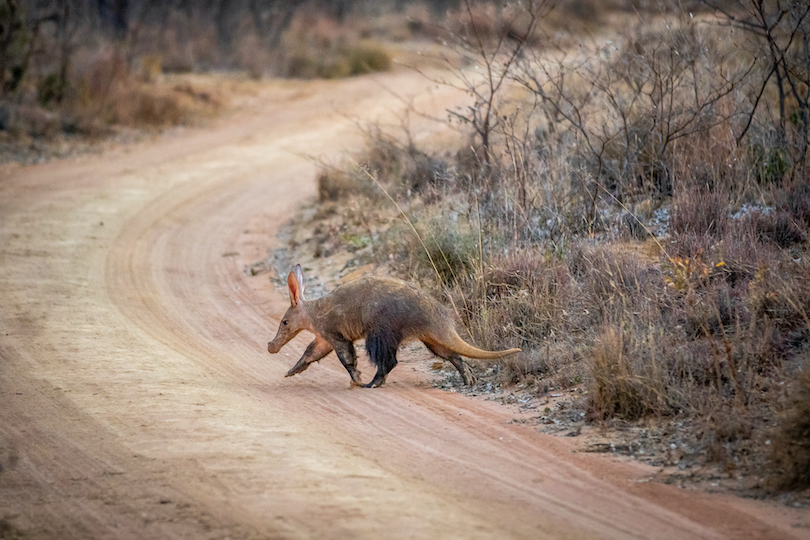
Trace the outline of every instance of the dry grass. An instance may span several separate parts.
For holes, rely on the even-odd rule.
[[[730,475],[758,474],[766,466],[774,489],[807,487],[807,356],[810,340],[810,237],[810,189],[801,177],[787,181],[777,165],[751,149],[759,134],[736,144],[732,110],[742,95],[721,94],[682,135],[672,137],[667,147],[637,143],[634,130],[602,125],[605,115],[596,116],[597,126],[575,125],[556,109],[526,107],[527,100],[499,105],[505,119],[493,133],[493,160],[486,164],[474,150],[440,157],[373,132],[364,155],[356,157],[395,199],[418,233],[418,237],[373,182],[353,169],[322,183],[322,199],[340,199],[347,239],[363,234],[371,240],[362,257],[424,284],[454,308],[471,341],[490,349],[521,347],[524,352],[479,375],[484,384],[515,385],[538,396],[568,388],[580,389],[578,406],[591,422],[668,422],[682,426],[695,454]],[[690,31],[657,38],[645,29],[645,47],[689,49]],[[601,96],[632,99],[626,79]],[[658,122],[655,109],[634,111],[638,126]],[[607,138],[602,155],[583,141],[586,136]],[[670,119],[690,126],[688,102]],[[519,141],[515,134],[527,123],[538,127]],[[530,110],[531,117],[509,120],[516,110]],[[685,100],[684,94],[672,93],[672,100]],[[650,60],[643,69],[662,67]]]
[[[0,142],[28,146],[31,139],[46,142],[55,139],[108,136],[115,131],[114,126],[152,129],[196,122],[218,113],[225,100],[211,85],[202,86],[178,75],[221,69],[245,73],[254,80],[270,74],[294,77],[340,78],[392,69],[392,58],[382,40],[398,26],[408,28],[405,14],[376,13],[367,21],[351,15],[339,24],[327,8],[281,6],[275,16],[250,11],[246,6],[223,4],[220,18],[212,5],[189,10],[149,3],[131,22],[128,35],[114,39],[98,29],[98,21],[85,12],[61,11],[55,13],[31,4],[24,6],[32,18],[48,14],[36,35],[35,46],[27,47],[33,37],[25,23],[13,31],[14,43],[3,74],[6,81],[0,91]],[[278,15],[288,8],[293,15],[289,26],[280,23],[287,18]],[[390,21],[374,31],[371,26],[385,14]],[[55,22],[64,23],[67,33],[59,33]]]
[[[79,128],[92,132],[111,124],[133,127],[163,127],[184,124],[190,124],[213,115],[224,106],[224,98],[213,88],[199,88],[190,82],[181,79],[163,78],[156,75],[160,70],[152,66],[147,77],[134,75],[128,71],[122,58],[113,50],[89,62],[84,69],[78,72],[72,86],[76,89],[66,107],[75,118]]]
[[[808,362],[805,360],[802,371],[793,384],[785,409],[778,418],[770,440],[772,449],[770,454],[771,464],[775,472],[772,484],[778,489],[792,489],[805,487],[810,485],[810,371]]]
[[[218,81],[213,78],[204,82],[189,77],[160,75],[159,58],[146,59],[137,72],[130,71],[121,55],[114,48],[103,51],[77,58],[63,96],[58,103],[52,102],[42,95],[42,87],[30,92],[24,91],[16,103],[8,104],[11,119],[5,129],[11,136],[23,144],[30,139],[49,141],[65,134],[93,139],[110,135],[115,127],[147,129],[194,124],[217,114],[227,103]]]
[[[281,74],[288,77],[301,78],[323,78],[332,79],[390,70],[392,66],[392,59],[384,46],[379,41],[360,37],[356,27],[340,25],[333,20],[318,13],[312,13],[295,20],[285,36],[281,62]]]
[[[596,338],[591,351],[592,360],[591,375],[593,379],[589,398],[592,415],[600,419],[616,417],[628,420],[634,420],[654,414],[668,413],[670,408],[667,397],[666,378],[660,373],[654,357],[650,359],[644,358],[639,352],[654,349],[647,343],[642,344],[641,351],[634,341],[640,337],[643,341],[647,336],[634,334],[626,335],[622,328],[608,327]]]

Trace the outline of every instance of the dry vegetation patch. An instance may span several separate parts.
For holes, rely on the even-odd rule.
[[[200,2],[139,2],[124,0],[119,2],[0,0],[0,145],[6,161],[35,160],[45,155],[59,155],[90,146],[93,140],[118,136],[119,140],[138,136],[145,131],[200,122],[219,112],[227,103],[227,92],[213,81],[204,82],[200,74],[219,72],[212,79],[221,80],[226,72],[235,80],[245,75],[256,80],[266,76],[338,78],[390,70],[394,62],[386,41],[398,35],[401,40],[413,35],[405,11],[363,0],[337,3],[317,0],[282,2]]]
[[[331,257],[347,248],[352,254],[345,266],[370,265],[418,281],[453,308],[472,342],[486,348],[522,347],[523,353],[496,366],[479,365],[476,393],[499,388],[501,399],[521,403],[544,428],[575,435],[590,432],[591,450],[625,453],[666,468],[668,481],[729,481],[746,492],[787,489],[807,489],[807,374],[810,369],[810,221],[805,114],[801,100],[781,95],[770,75],[772,67],[750,50],[734,53],[727,25],[715,24],[705,10],[694,18],[686,11],[643,13],[612,39],[568,54],[563,48],[571,36],[555,41],[543,30],[552,17],[541,1],[502,8],[461,3],[470,9],[453,14],[446,26],[469,64],[450,62],[474,102],[450,113],[451,123],[468,134],[456,149],[430,150],[372,130],[366,150],[340,167],[324,169],[319,180],[321,202],[314,214],[316,235],[308,242],[314,257]],[[808,18],[795,12],[792,25],[779,31],[810,35]],[[791,103],[798,116],[780,123],[780,105]],[[774,33],[775,44],[790,49],[796,67],[807,61]],[[740,21],[741,13],[720,13],[721,21]],[[529,28],[534,23],[532,39],[513,39]],[[441,384],[456,387],[451,373]]]

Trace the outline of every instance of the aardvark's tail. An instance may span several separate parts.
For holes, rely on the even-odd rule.
[[[488,351],[477,348],[467,343],[454,332],[452,336],[443,344],[448,348],[463,356],[471,358],[489,360],[498,359],[513,354],[521,352],[521,349],[515,348],[499,351]]]

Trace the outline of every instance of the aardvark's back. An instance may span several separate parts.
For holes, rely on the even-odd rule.
[[[381,327],[385,327],[395,332],[401,339],[416,338],[431,331],[443,333],[452,327],[452,316],[447,309],[429,295],[410,284],[396,279],[372,276],[368,276],[338,287],[329,295],[316,302],[325,304],[320,311],[314,310],[327,326],[337,325],[334,329],[350,339],[358,339]]]

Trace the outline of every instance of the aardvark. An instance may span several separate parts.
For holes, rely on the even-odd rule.
[[[476,348],[463,341],[456,332],[451,313],[433,298],[412,285],[396,279],[368,276],[340,286],[324,297],[311,301],[303,300],[304,282],[301,266],[297,264],[287,279],[291,305],[281,320],[276,337],[268,345],[268,352],[276,353],[303,329],[316,335],[301,358],[287,373],[287,377],[306,371],[311,363],[318,361],[334,350],[351,377],[353,385],[375,387],[382,385],[388,374],[397,364],[396,354],[399,346],[404,340],[419,339],[437,356],[452,363],[460,374],[465,384],[471,383],[460,355],[480,359],[496,359],[521,351],[517,348],[501,351],[487,351]],[[357,360],[354,342],[364,337],[369,359],[378,369],[370,384],[363,385],[356,364]]]

